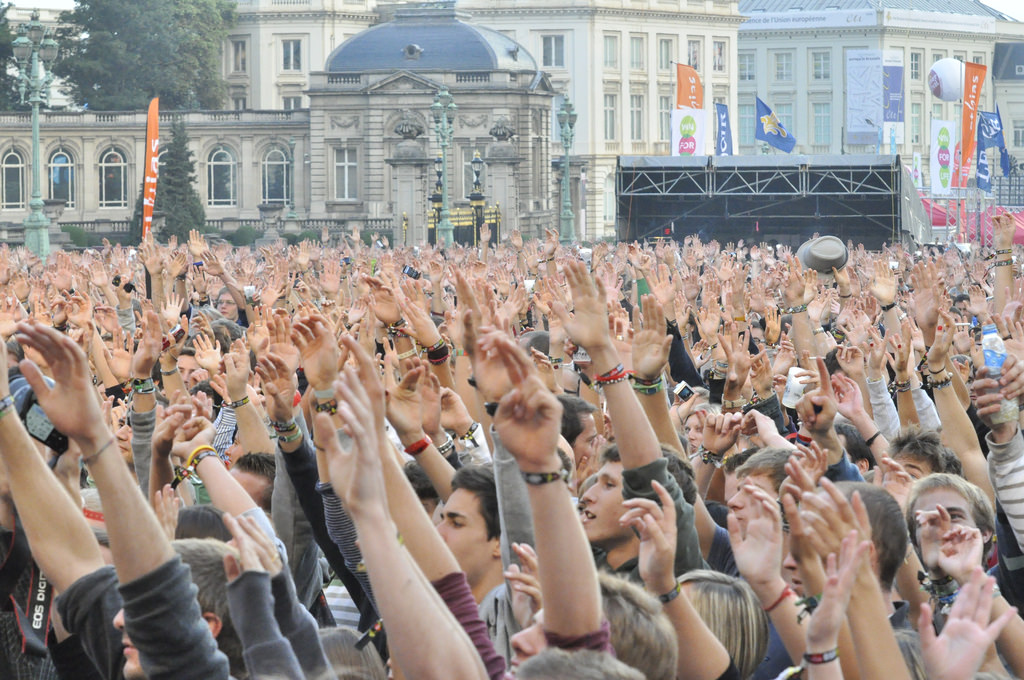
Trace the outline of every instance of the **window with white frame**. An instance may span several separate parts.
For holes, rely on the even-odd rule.
[[[604,97],[604,137],[605,141],[613,141],[617,140],[617,94],[606,93]]]
[[[24,190],[25,165],[22,155],[14,149],[9,149],[0,161],[0,177],[2,177],[2,205],[0,205],[3,209],[19,209],[25,207]]]
[[[1024,147],[1024,122],[1016,122],[1015,120],[1013,131],[1013,146],[1019,148]]]
[[[739,128],[738,132],[739,144],[745,146],[755,145],[755,104],[740,104],[738,107],[738,122]]]
[[[232,59],[232,72],[237,73],[245,73],[247,70],[247,44],[245,40],[237,39],[231,41]]]
[[[605,34],[603,38],[604,52],[604,64],[605,68],[614,69],[619,69],[619,36],[611,34]]]
[[[814,144],[819,145],[827,145],[831,143],[831,137],[832,133],[831,124],[832,119],[830,103],[813,103],[814,130]],[[793,129],[787,127],[787,131]]]
[[[244,96],[235,96],[232,100],[234,110],[243,110],[247,109],[247,98]]]
[[[827,81],[831,79],[831,52],[826,50],[821,51],[814,51],[811,53],[812,61],[812,76],[815,81]]]
[[[335,148],[335,200],[354,200],[358,198],[358,172],[357,151],[353,148]]]
[[[261,166],[262,199],[264,203],[288,204],[291,196],[291,163],[287,152],[279,147],[273,147],[264,154]]]
[[[774,80],[780,82],[791,82],[793,79],[793,52],[774,52]]]
[[[230,149],[223,145],[219,145],[210,152],[207,162],[207,205],[211,207],[228,207],[237,205],[237,167],[234,155]]]
[[[755,54],[752,52],[740,52],[738,55],[738,79],[741,81],[754,81],[756,77],[756,69]]]
[[[923,53],[919,51],[911,51],[910,56],[910,78],[913,80],[922,80]]]
[[[283,99],[283,108],[286,110],[294,110],[302,108],[302,96],[284,96]]]
[[[127,163],[125,154],[119,149],[115,147],[110,147],[101,154],[99,165],[100,187],[99,208],[122,208],[128,206],[127,187]]]
[[[282,70],[287,71],[302,71],[302,41],[299,39],[287,39],[282,41],[282,52],[283,56],[282,65]]]
[[[75,208],[75,173],[73,156],[70,151],[60,147],[50,155],[48,171],[49,179],[49,198],[56,200],[64,200],[66,208]]]
[[[630,139],[634,141],[639,141],[643,139],[644,95],[640,94],[630,94]]]
[[[781,104],[776,104],[775,109],[779,121],[788,132],[792,134],[794,129],[793,118],[793,103],[783,103]]]
[[[663,38],[658,39],[658,68],[662,71],[670,71],[675,60],[675,41],[671,38]]]
[[[713,41],[713,72],[725,72],[727,64],[727,43],[724,41]]]
[[[687,64],[699,72],[701,69],[702,41],[698,39],[687,40]]]
[[[911,103],[911,144],[920,144],[922,140],[922,112],[923,108],[921,103]]]
[[[658,112],[659,118],[659,137],[661,141],[671,141],[671,113],[674,107],[674,96],[664,95],[659,95],[659,108]]]
[[[644,36],[630,36],[630,68],[634,70],[643,70],[646,66],[646,52],[646,42]]]
[[[565,59],[565,39],[564,35],[546,35],[542,37],[542,65],[546,67],[551,67],[564,68],[566,64]]]

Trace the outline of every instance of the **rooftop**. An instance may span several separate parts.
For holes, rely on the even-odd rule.
[[[841,0],[776,0],[740,0],[739,7],[740,13],[746,15],[762,12],[777,13],[794,11],[855,10],[878,10],[893,9],[991,17],[1002,20],[1012,20],[1008,17],[977,0]]]
[[[469,15],[455,10],[452,0],[414,5],[397,10],[393,20],[370,28],[345,41],[328,56],[325,70],[329,72],[361,72],[378,70],[389,71],[403,70],[417,72],[456,71],[539,71],[537,62],[518,42],[494,30],[464,21]]]

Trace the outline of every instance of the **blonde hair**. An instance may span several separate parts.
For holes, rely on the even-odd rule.
[[[676,632],[657,599],[635,584],[606,572],[599,572],[599,579],[604,613],[610,624],[611,643],[618,659],[643,673],[648,680],[675,680],[677,670],[678,642]]]
[[[719,572],[708,570],[693,570],[682,576],[678,581],[691,586],[686,593],[696,610],[712,633],[720,640],[734,662],[741,678],[749,678],[763,661],[767,649],[769,633],[768,619],[757,596],[745,581]]]

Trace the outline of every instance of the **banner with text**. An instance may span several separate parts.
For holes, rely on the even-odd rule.
[[[704,110],[695,108],[686,107],[674,110],[671,114],[671,123],[672,137],[671,155],[680,156],[690,156],[705,155],[705,143],[706,117]]]
[[[930,169],[931,191],[933,195],[951,195],[953,172],[953,154],[956,144],[957,129],[954,122],[932,119],[931,126]]]
[[[715,107],[717,123],[717,138],[715,155],[733,155],[733,149],[732,136],[728,110],[728,105],[720,103],[715,103]]]
[[[880,137],[884,140],[891,139],[894,130],[897,144],[904,143],[905,106],[904,101],[904,69],[902,52],[894,50],[850,50],[846,56],[846,143],[858,145],[876,145]]]
[[[986,73],[986,65],[968,62],[965,65],[965,72],[961,127],[962,153],[959,176],[954,180],[954,186],[966,187],[977,141],[980,96]]]
[[[685,107],[703,109],[703,87],[698,73],[693,67],[677,62],[676,107],[681,108]]]
[[[149,106],[147,119],[143,195],[143,213],[142,232],[143,238],[148,237],[151,231],[153,212],[155,204],[159,167],[159,99],[154,97]]]

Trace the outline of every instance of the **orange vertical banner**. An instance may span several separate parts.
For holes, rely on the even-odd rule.
[[[147,238],[150,234],[154,209],[159,169],[159,98],[154,98],[148,108],[145,160],[145,168],[143,192],[143,217],[142,232],[143,238]]]
[[[980,95],[986,72],[986,65],[967,62],[965,68],[963,99],[963,106],[961,116],[961,153],[959,181],[955,186],[965,187],[969,176],[973,156],[977,142],[977,131],[979,116],[979,107]]]
[[[699,75],[695,69],[685,64],[677,63],[676,68],[677,72],[676,97],[677,101],[676,108],[686,108],[703,109],[703,89]]]

